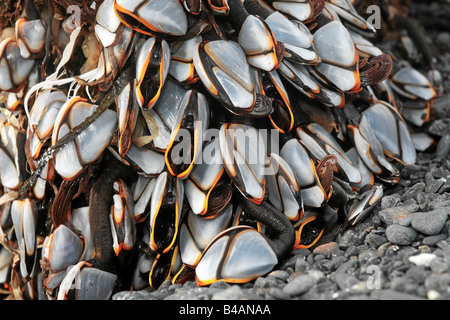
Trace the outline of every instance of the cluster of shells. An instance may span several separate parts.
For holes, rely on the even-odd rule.
[[[149,286],[156,289],[167,280],[178,283],[195,278],[199,286],[221,281],[243,284],[269,272],[294,249],[312,247],[337,225],[353,225],[365,218],[382,197],[383,189],[399,182],[401,166],[415,163],[417,149],[424,150],[433,140],[419,130],[429,118],[440,75],[433,69],[429,78],[397,57],[390,56],[377,47],[376,28],[358,13],[354,1],[346,0],[54,0],[50,6],[37,0],[20,0],[14,31],[4,28],[0,45],[0,207],[0,293],[19,299],[106,299],[119,290],[140,290]]]

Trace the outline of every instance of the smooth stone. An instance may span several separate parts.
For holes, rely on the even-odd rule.
[[[430,262],[429,266],[431,270],[435,273],[442,273],[448,270],[449,268],[449,262],[445,259],[441,257],[437,257],[436,259],[432,259]]]
[[[437,193],[442,186],[446,181],[446,179],[442,178],[431,181],[427,186],[426,185],[425,192],[430,193]]]
[[[373,233],[369,233],[371,234],[367,235],[366,240],[370,243],[375,244],[373,245],[377,248],[387,242],[387,238],[384,236]]]
[[[411,175],[416,174],[422,170],[427,169],[422,167],[424,166],[415,165],[417,164],[413,164],[411,165],[406,165],[401,171],[401,177],[405,179],[408,179]]]
[[[279,300],[286,300],[290,299],[290,295],[281,289],[280,288],[272,287],[268,289],[268,294],[272,297]]]
[[[439,234],[435,235],[426,237],[422,240],[423,245],[432,246],[436,245],[439,241],[447,239],[447,235],[443,234]]]
[[[112,296],[112,300],[159,300],[155,295],[150,292],[144,291],[122,291],[117,293]]]
[[[378,214],[383,222],[387,225],[398,224],[400,223],[400,221],[411,216],[411,215],[419,209],[419,205],[415,204],[410,204],[412,205],[406,205],[380,210]],[[402,223],[405,224],[405,222]]]
[[[420,254],[409,257],[409,261],[418,266],[424,266],[428,267],[430,265],[431,261],[437,257],[435,254],[431,253],[420,253]]]
[[[424,283],[427,290],[434,290],[442,294],[443,293],[448,293],[448,289],[450,285],[450,274],[448,273],[435,273],[426,278]]]
[[[381,200],[380,206],[382,210],[394,207],[401,201],[401,196],[397,193],[389,195],[383,197]]]
[[[412,217],[412,215],[407,215],[409,216],[406,216],[398,221],[398,223],[399,225],[407,227],[411,225]]]
[[[418,182],[411,187],[405,191],[401,197],[402,202],[403,201],[407,201],[406,200],[414,197],[418,192],[422,192],[425,190],[426,184],[423,182]],[[410,179],[414,178],[411,175]]]
[[[221,290],[213,295],[211,298],[213,300],[238,300],[244,297],[244,293],[240,286],[238,285],[233,285],[228,288],[224,290]]]
[[[289,273],[287,271],[281,270],[274,270],[267,275],[275,278],[280,280],[284,282],[286,282],[289,277]]]
[[[317,278],[311,275],[307,274],[306,275],[302,275],[295,278],[285,286],[284,286],[282,290],[291,297],[301,295],[305,293],[311,289],[317,282]]]
[[[360,282],[355,276],[345,273],[341,272],[336,274],[334,278],[337,284],[341,290],[344,290],[349,289]]]
[[[335,242],[331,242],[324,244],[320,245],[315,248],[314,247],[313,253],[318,255],[322,255],[326,257],[330,257],[331,255],[336,253],[340,250],[339,245]]]
[[[351,246],[347,248],[345,252],[345,257],[348,258],[352,257],[353,256],[358,256],[359,252],[359,249],[355,246]]]
[[[295,262],[294,269],[296,271],[307,271],[311,269],[312,269],[312,267],[311,263],[306,260],[308,259],[303,256],[298,256]],[[309,259],[309,256],[308,257]]]
[[[213,283],[210,285],[210,289],[211,288],[226,289],[230,287],[230,284],[226,283],[228,282],[222,281],[218,281]]]
[[[418,284],[422,285],[424,282],[427,276],[427,271],[425,266],[419,266],[416,265],[412,266],[406,271],[405,276],[406,277],[411,279],[417,284]]]
[[[416,239],[418,235],[416,231],[410,228],[396,224],[391,224],[393,225],[389,225],[386,229],[386,236],[388,240],[389,241],[394,244],[401,245],[409,245]]]
[[[352,246],[357,246],[363,243],[364,239],[361,239],[355,231],[351,229],[345,231],[338,241],[339,246],[342,250],[346,250],[348,248]]]
[[[448,216],[448,212],[444,208],[440,208],[435,210],[427,212],[416,212],[412,218],[411,225],[415,230],[422,233],[426,235],[435,235],[441,232],[443,228]]]
[[[411,294],[394,291],[394,290],[387,289],[385,290],[374,290],[373,292],[377,299],[382,300],[424,300],[424,298],[416,296]]]

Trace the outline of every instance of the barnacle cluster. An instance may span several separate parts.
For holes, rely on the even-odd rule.
[[[423,150],[433,141],[419,130],[430,119],[433,102],[438,94],[439,74],[431,63],[419,71],[400,56],[382,50],[379,32],[408,19],[396,5],[372,6],[373,15],[367,18],[364,1],[336,0],[56,0],[52,1],[22,0],[14,6],[8,0],[0,8],[3,29],[0,46],[0,243],[0,292],[18,299],[108,299],[116,291],[159,287],[165,280],[178,283],[195,278],[199,286],[221,281],[243,284],[269,272],[295,248],[312,248],[325,235],[365,219],[383,196],[383,189],[400,182],[400,167],[416,162],[416,148]],[[420,41],[420,30],[416,27],[413,39]],[[422,74],[430,69],[430,79]],[[15,21],[9,28],[5,20]]]

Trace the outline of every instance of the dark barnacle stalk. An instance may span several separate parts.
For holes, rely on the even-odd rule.
[[[246,197],[239,191],[235,190],[234,194],[237,198],[244,211],[252,217],[266,226],[272,231],[273,235],[268,241],[279,261],[280,261],[286,257],[292,249],[295,241],[295,234],[293,226],[286,216],[273,207],[269,202],[265,200],[259,205],[253,202]]]
[[[111,159],[106,159],[108,164],[92,187],[89,198],[89,218],[95,251],[95,255],[92,262],[93,267],[110,272],[115,272],[114,260],[115,256],[113,248],[113,242],[109,218],[110,211],[113,204],[113,185],[115,180],[121,179],[129,183],[133,176],[127,167],[116,159],[110,156]]]

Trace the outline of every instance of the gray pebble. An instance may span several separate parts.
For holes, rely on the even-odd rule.
[[[413,185],[413,186],[405,191],[401,197],[402,202],[403,201],[407,201],[405,200],[415,197],[413,196],[419,192],[423,192],[425,190],[426,184],[423,182],[419,182]]]
[[[410,226],[412,219],[412,215],[408,215],[403,218],[399,219],[398,224],[402,226],[406,226],[404,227]]]
[[[385,196],[381,199],[381,201],[380,206],[382,210],[385,209],[389,208],[394,207],[401,201],[401,196],[397,193],[394,194]]]
[[[117,293],[112,296],[112,300],[159,300],[157,296],[155,296],[152,292],[144,291],[122,291]]]
[[[374,296],[379,300],[423,300],[424,298],[414,295],[400,292],[388,289],[389,290],[374,290],[373,292],[373,296]]]
[[[348,247],[346,251],[345,252],[345,256],[346,258],[350,258],[352,256],[357,256],[359,253],[359,251],[357,247],[353,245],[353,246]]]
[[[423,168],[423,167],[416,164],[411,164],[413,165],[408,165],[404,167],[401,171],[401,176],[403,179],[407,179],[411,177],[409,176],[416,174],[422,170],[422,169],[426,170],[426,168]]]
[[[318,254],[314,256],[314,261],[317,262],[327,258],[324,256],[326,255]]]
[[[423,284],[427,276],[427,272],[426,268],[427,267],[414,265],[410,267],[405,274],[405,277],[410,278],[416,283],[420,285]]]
[[[285,300],[290,299],[290,295],[283,290],[279,288],[274,287],[270,287],[267,293],[275,299],[281,300]]]
[[[435,119],[437,120],[433,121],[428,129],[430,133],[431,133],[438,136],[443,136],[444,133],[447,132],[448,127],[448,123],[446,120],[442,119]]]
[[[441,232],[447,219],[448,215],[447,211],[443,207],[432,211],[426,212],[415,213],[412,218],[411,225],[415,230],[422,233],[426,235],[435,235]]]
[[[434,273],[427,277],[424,283],[427,290],[434,290],[440,293],[447,293],[450,286],[450,274],[448,273]]]
[[[383,222],[388,225],[398,223],[402,220],[409,217],[412,213],[416,212],[419,208],[420,207],[416,204],[411,204],[413,205],[408,205],[395,207],[382,210],[380,210],[378,214]],[[402,223],[405,224],[405,222]]]
[[[295,260],[294,270],[297,271],[306,271],[311,269],[312,268],[311,264],[315,263],[314,262],[310,263],[306,258],[302,256],[298,256],[296,262]],[[310,257],[312,258],[314,257],[312,256]],[[309,259],[310,256],[308,256]]]
[[[287,271],[281,270],[274,270],[267,275],[273,277],[274,277],[284,282],[286,282],[289,276],[289,273]]]
[[[317,255],[323,255],[323,256],[328,258],[333,254],[337,254],[339,250],[339,245],[335,242],[328,242],[330,243],[323,244],[318,246],[314,248],[313,253]]]
[[[237,300],[241,299],[245,296],[244,295],[243,291],[239,285],[233,285],[228,288],[224,290],[221,290],[214,294],[211,299],[214,300]]]
[[[432,246],[436,245],[439,241],[447,239],[447,235],[443,234],[439,234],[435,235],[426,237],[422,240],[423,245]]]
[[[317,283],[317,279],[313,276],[307,274],[305,275],[299,276],[294,279],[285,286],[284,286],[282,290],[291,297],[301,295],[305,293],[309,290]]]
[[[340,289],[343,290],[349,289],[360,282],[360,280],[354,276],[353,275],[341,272],[340,273],[336,273],[334,277],[335,280]]]
[[[444,184],[445,184],[446,180],[447,179],[442,178],[431,181],[427,186],[426,185],[425,192],[430,193],[437,193]]]
[[[222,281],[218,281],[216,282],[211,284],[210,287],[212,288],[225,289],[230,287],[230,284],[226,283],[228,282]]]
[[[449,264],[446,260],[446,259],[440,257],[434,258],[436,259],[431,260],[429,266],[432,271],[436,273],[442,273],[448,270],[449,266]]]
[[[391,224],[393,225],[389,225],[386,229],[386,236],[389,241],[394,244],[401,245],[410,245],[417,237],[417,232],[414,230],[408,227],[401,226],[397,224]]]
[[[355,232],[354,230],[350,229],[346,231],[345,231],[342,236],[339,240],[338,243],[340,248],[344,250],[345,250],[351,246],[356,246],[362,243],[362,241],[359,237]]]
[[[450,152],[450,136],[449,134],[445,134],[439,141],[436,147],[436,157],[438,158],[445,159]]]
[[[367,241],[370,243],[375,244],[373,245],[377,248],[383,244],[387,242],[387,238],[384,236],[373,233],[369,233],[371,234],[367,235],[366,240]]]

